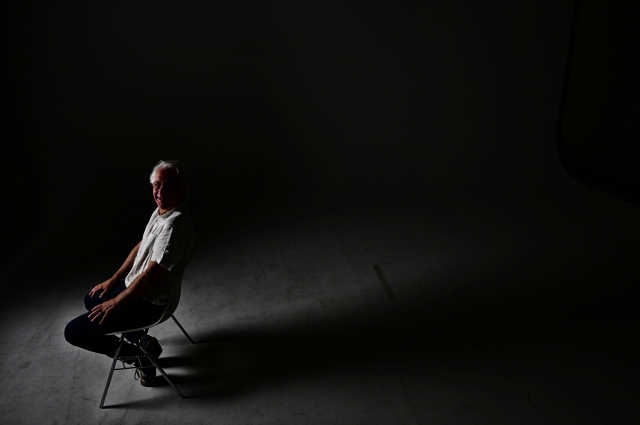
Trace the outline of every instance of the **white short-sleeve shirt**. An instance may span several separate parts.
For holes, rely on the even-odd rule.
[[[146,269],[150,261],[154,261],[167,270],[167,272],[160,281],[155,283],[148,292],[141,296],[154,304],[163,305],[174,286],[182,280],[185,269],[193,254],[195,246],[195,233],[186,201],[160,216],[158,209],[154,211],[144,231],[143,238],[135,259],[134,265],[124,281],[127,287]]]

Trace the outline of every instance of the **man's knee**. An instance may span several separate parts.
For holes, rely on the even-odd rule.
[[[66,326],[64,332],[64,334],[66,341],[73,345],[77,346],[77,342],[78,336],[73,323],[75,321],[70,321]]]
[[[64,334],[66,341],[75,346],[82,347],[82,341],[87,337],[86,326],[83,327],[84,315],[71,320],[65,327]]]
[[[91,311],[91,310],[94,306],[98,304],[95,299],[94,299],[87,293],[84,298],[84,304],[87,311]]]

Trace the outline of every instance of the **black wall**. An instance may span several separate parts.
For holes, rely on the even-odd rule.
[[[455,1],[301,2],[220,1],[216,2],[100,1],[16,2],[3,6],[3,48],[8,61],[4,72],[3,163],[5,222],[10,222],[2,253],[6,264],[27,253],[30,259],[81,257],[108,247],[126,248],[136,243],[154,206],[147,181],[150,169],[158,159],[179,158],[190,164],[194,175],[192,209],[202,233],[251,210],[275,208],[282,205],[318,204],[378,198],[389,203],[398,199],[466,198],[542,191],[566,177],[555,153],[555,131],[572,17],[573,1]]]
[[[583,182],[640,207],[640,127],[637,120],[640,115],[640,1],[636,0],[580,0],[576,2],[563,94],[558,123],[558,152],[563,165],[572,176]]]

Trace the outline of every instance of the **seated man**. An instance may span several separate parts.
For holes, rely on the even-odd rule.
[[[195,234],[187,204],[190,181],[187,168],[182,162],[172,161],[161,161],[153,168],[150,178],[153,189],[153,197],[157,205],[144,232],[142,241],[135,246],[120,269],[109,279],[95,286],[85,297],[85,306],[88,311],[69,322],[65,329],[65,338],[70,344],[98,353],[114,358],[120,340],[117,336],[104,334],[125,330],[144,327],[156,323],[162,316],[168,296],[176,284],[180,284],[185,270],[194,252]],[[162,351],[157,339],[138,331],[124,335],[129,342],[144,344],[152,355],[157,358]],[[146,358],[146,364],[136,364],[141,374],[141,385],[152,386],[157,371]],[[139,347],[125,342],[120,352],[121,356],[134,356],[143,352]]]

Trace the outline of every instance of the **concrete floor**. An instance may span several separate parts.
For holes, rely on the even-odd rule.
[[[170,387],[143,388],[129,371],[115,373],[104,410],[98,408],[110,364],[109,359],[71,347],[62,337],[65,324],[82,311],[83,293],[110,273],[120,259],[63,266],[44,271],[32,266],[13,275],[13,289],[1,300],[0,424],[148,423],[219,424],[637,424],[640,398],[637,293],[640,215],[637,209],[576,183],[549,193],[531,193],[516,198],[477,196],[461,201],[344,204],[323,209],[290,208],[276,213],[249,213],[224,229],[201,236],[199,248],[184,281],[182,300],[176,315],[198,344],[190,345],[171,320],[151,330],[165,348],[160,361],[188,398],[180,400]],[[391,301],[374,269],[375,264],[381,268],[397,301]]]

